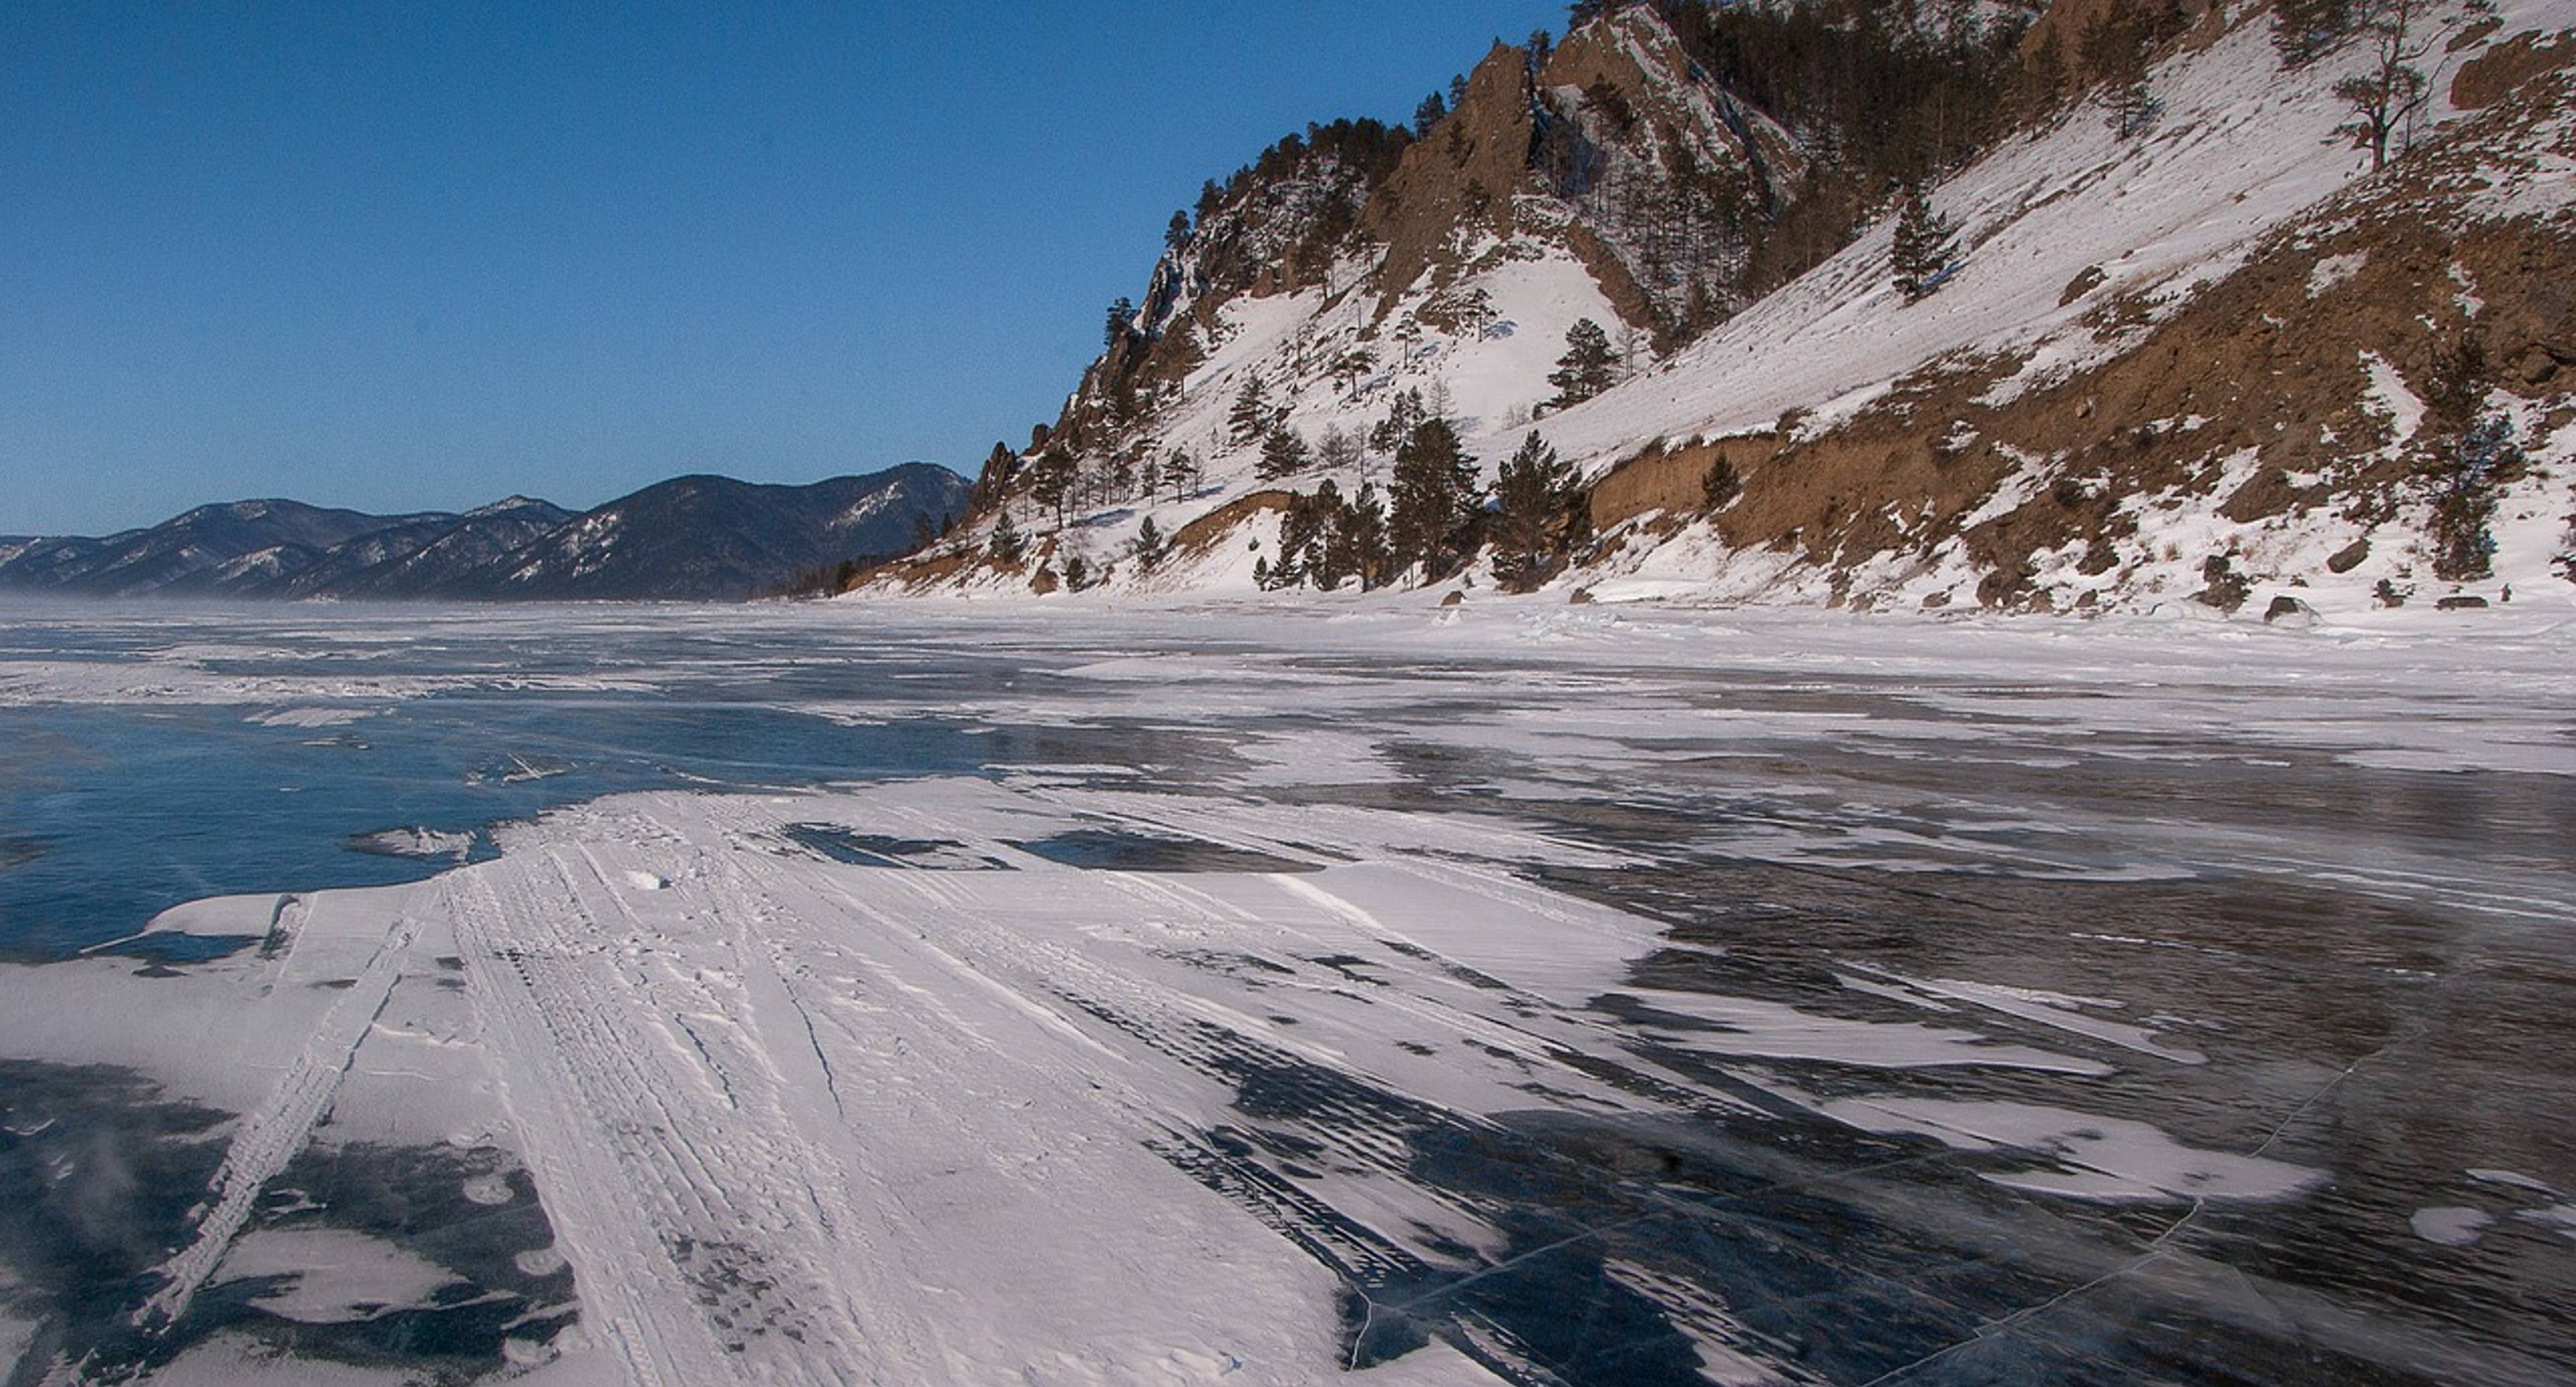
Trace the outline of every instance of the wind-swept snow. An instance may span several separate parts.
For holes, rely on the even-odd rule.
[[[485,828],[499,855],[406,886],[212,899],[169,910],[133,948],[180,959],[207,936],[243,941],[212,962],[144,965],[114,950],[0,972],[0,1040],[10,1061],[123,1065],[216,1110],[203,1197],[118,1323],[184,1350],[155,1380],[256,1379],[233,1332],[188,1338],[207,1314],[347,1333],[459,1302],[507,1303],[492,1358],[541,1382],[1275,1382],[1674,1381],[1861,1381],[1968,1342],[2060,1365],[2059,1334],[2131,1363],[2178,1350],[2157,1325],[2188,1323],[2211,1355],[2311,1351],[2406,1381],[2544,1382],[2569,1346],[2526,1315],[2475,1328],[2405,1309],[2421,1257],[2482,1257],[2466,1284],[2541,1293],[2576,1274],[2559,1218],[2573,1172],[2526,1109],[2447,1116],[2437,1093],[2502,1072],[2465,1035],[2522,1047],[2559,983],[2549,941],[2576,897],[2541,845],[2565,776],[2566,628],[2520,606],[2483,628],[2261,632],[2136,620],[2066,624],[1572,609],[1478,599],[1459,609],[1290,605],[1253,639],[1240,609],[1021,617],[958,605],[915,627],[851,605],[655,616],[675,631],[647,646],[626,614],[565,611],[547,646],[567,679],[618,660],[652,706],[713,685],[799,707],[816,727],[937,728],[987,746],[980,765],[818,786],[622,792]],[[358,1221],[333,1171],[412,1160],[455,1228],[519,1220],[467,1273],[450,1245]],[[378,633],[363,614],[192,615],[127,676],[328,637],[359,651]],[[314,709],[322,662],[276,691],[208,682],[185,696]],[[409,632],[474,662],[489,617],[428,612]],[[1811,1365],[1797,1339],[1826,1321],[1890,1325]],[[225,715],[213,724],[293,740],[310,729]],[[2545,1055],[2516,1071],[2540,1095],[2565,1091]],[[2342,1136],[2393,1111],[2387,1145]]]

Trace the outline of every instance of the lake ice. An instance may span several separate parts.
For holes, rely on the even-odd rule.
[[[503,610],[9,606],[0,631],[0,1333],[10,1383],[283,1381],[1277,1383],[2559,1382],[2576,1373],[2575,1149],[2567,1020],[2576,990],[2576,631],[2538,612],[2291,633],[2194,622],[1949,621],[1472,604],[1446,613],[1393,604],[1100,613],[966,607]]]

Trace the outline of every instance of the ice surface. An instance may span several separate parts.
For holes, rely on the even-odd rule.
[[[2458,1206],[2436,1206],[2419,1210],[2410,1218],[2410,1225],[2417,1236],[2428,1242],[2449,1247],[2465,1247],[2475,1244],[2494,1221],[2492,1216],[2480,1210]]]
[[[213,1284],[274,1279],[281,1284],[254,1297],[254,1302],[285,1318],[308,1324],[371,1318],[386,1312],[428,1304],[434,1293],[456,1282],[451,1273],[396,1246],[346,1230],[257,1231],[235,1240],[224,1255]]]
[[[2546,1112],[2576,1085],[2520,1016],[2552,1015],[2575,901],[2560,839],[2568,631],[2510,613],[2477,636],[1571,610],[1499,605],[1048,614],[943,608],[935,622],[836,606],[631,617],[527,615],[493,640],[602,651],[652,706],[720,689],[807,713],[794,737],[701,762],[703,787],[572,795],[483,830],[499,855],[369,890],[285,882],[161,911],[144,940],[0,973],[0,1058],[144,1074],[228,1115],[194,1206],[117,1311],[143,1320],[244,1313],[155,1370],[159,1381],[259,1380],[237,1335],[291,1320],[309,1331],[388,1322],[495,1279],[562,1277],[523,1312],[578,1317],[477,1342],[542,1381],[1861,1381],[1981,1341],[2043,1374],[2067,1366],[2063,1338],[2127,1367],[2292,1352],[2403,1381],[2545,1382],[2576,1344],[2512,1305],[2576,1282],[2560,1207],[2576,1178]],[[334,1224],[320,1171],[439,1152],[434,1227],[546,1218],[476,1256]],[[206,619],[135,675],[213,652],[392,643],[385,617],[302,614]],[[850,727],[959,738],[981,765],[842,767],[818,754]],[[400,676],[443,687],[478,646],[473,615],[405,617],[460,653]],[[2417,1314],[2429,1257],[2488,1315]],[[118,698],[12,716],[145,718]],[[210,707],[314,707],[288,686]],[[2531,1103],[2454,1106],[2508,1076]],[[77,1109],[10,1120],[36,1146]]]
[[[2323,1179],[2322,1173],[2259,1157],[2190,1149],[2152,1127],[2136,1122],[2025,1104],[1870,1098],[1834,1101],[1822,1106],[1832,1116],[1870,1130],[1924,1133],[1958,1149],[1974,1151],[2004,1150],[2040,1158],[2045,1167],[1989,1173],[1984,1178],[2016,1188],[2102,1200],[2277,1199]]]

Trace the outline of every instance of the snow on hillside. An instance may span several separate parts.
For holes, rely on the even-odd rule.
[[[1770,428],[1787,409],[1810,409],[1808,430],[1819,430],[1885,392],[1897,379],[1935,359],[1959,353],[2030,358],[2021,375],[1998,389],[2016,390],[2116,353],[2128,339],[2098,340],[2081,321],[2108,296],[2145,291],[2169,311],[2235,268],[2263,234],[2368,171],[2368,157],[2332,133],[2348,113],[2329,90],[2350,64],[2328,60],[2284,73],[2260,17],[2237,25],[2202,52],[2185,52],[2158,70],[2153,88],[2166,107],[2155,129],[2133,142],[2117,138],[2094,103],[2080,105],[2054,125],[2016,138],[1931,193],[1936,208],[1961,223],[1965,264],[1936,296],[1904,309],[1887,266],[1893,218],[1829,261],[1692,345],[1664,368],[1543,423],[1539,431],[1566,454],[1601,466],[1652,438],[1741,433]],[[2504,6],[2504,34],[2576,26],[2576,2],[2517,0]],[[2086,270],[2099,267],[2104,283],[2062,306],[2059,298]],[[1503,445],[1491,432],[1475,441],[1488,453]],[[2447,102],[2447,70],[2434,86]]]
[[[1436,295],[1421,283],[1389,306],[1373,294],[1315,289],[1266,297],[1240,296],[1221,307],[1207,358],[1190,376],[1156,432],[1164,450],[1184,449],[1204,467],[1203,486],[1179,502],[1165,500],[1086,517],[1069,530],[1063,546],[1096,564],[1121,557],[1148,516],[1165,536],[1227,501],[1272,485],[1258,479],[1259,444],[1237,442],[1229,420],[1245,382],[1258,378],[1271,406],[1312,445],[1330,428],[1364,432],[1403,391],[1446,392],[1451,413],[1471,429],[1500,436],[1521,428],[1555,392],[1546,379],[1565,350],[1566,331],[1581,318],[1615,326],[1618,315],[1584,266],[1562,247],[1537,238],[1485,239],[1459,248],[1460,259],[1479,267]],[[1244,561],[1193,565],[1186,574],[1130,575],[1127,587],[1252,592],[1249,533],[1228,545]],[[1384,484],[1383,459],[1334,478],[1346,492],[1359,486],[1363,472]],[[1024,585],[996,574],[969,580],[972,590],[1025,591]],[[1356,351],[1368,354],[1367,370],[1337,379],[1335,367]],[[1363,265],[1346,259],[1332,276],[1337,284],[1359,280]],[[1283,484],[1310,490],[1329,473],[1318,470]],[[1430,317],[1461,319],[1455,332],[1422,322]]]
[[[2242,264],[2268,236],[2367,173],[2367,158],[2333,132],[2344,110],[2327,89],[2349,60],[2281,73],[2262,23],[2249,23],[2161,70],[2156,88],[2169,107],[2155,132],[2123,144],[2090,107],[2055,129],[2020,138],[1937,191],[1935,201],[1963,224],[1964,269],[1936,296],[1906,308],[1890,284],[1882,229],[1685,352],[1670,367],[1541,426],[1560,447],[1602,469],[1651,439],[1765,433],[1796,408],[1798,439],[1826,436],[1925,366],[2005,370],[1976,403],[1995,407],[2125,354]],[[2029,582],[2054,608],[2116,606],[2215,616],[2188,598],[2207,587],[2206,556],[2223,554],[2252,579],[2246,615],[2369,612],[2390,589],[2413,590],[2429,567],[2421,544],[2394,540],[2430,533],[2432,502],[2420,493],[2398,501],[2392,525],[2327,505],[2247,518],[2228,514],[2228,502],[2273,464],[2251,446],[2217,455],[2187,482],[2121,497],[2114,508],[2136,534],[2106,565],[2081,542],[2028,554]],[[1930,550],[1898,546],[1852,567],[1812,563],[1785,548],[1729,548],[1701,521],[1670,537],[1640,534],[1593,569],[1568,578],[1604,600],[1685,595],[1722,600],[1857,601],[1900,609],[1974,600],[1984,574],[1965,532],[2037,501],[2052,479],[2044,459],[2028,458]],[[2480,601],[2570,601],[2561,570],[2576,509],[2576,428],[2507,398],[2531,466],[2498,497],[2492,577],[2433,589]],[[2401,462],[2426,413],[2415,389],[2380,353],[2363,348],[2353,368],[2387,441],[2345,457]],[[2563,213],[2576,199],[2559,154],[2543,152],[2528,167],[2481,169],[2497,216]],[[2497,37],[2576,24],[2576,4],[2528,0],[2508,8]],[[2311,302],[2333,292],[2367,265],[2367,251],[2321,260],[2306,286]],[[2106,334],[2096,309],[2116,295],[2148,307]],[[2452,118],[2447,80],[2466,52],[2438,72],[2436,120]],[[2456,263],[2460,306],[2472,316],[2483,309]],[[2190,432],[2205,421],[2190,416],[2135,423]],[[2309,474],[2293,484],[2331,487],[2330,477]],[[2315,234],[2345,225],[2338,211]]]
[[[1908,307],[1890,282],[1890,218],[1837,255],[1660,364],[1632,353],[1633,378],[1586,405],[1547,414],[1548,378],[1574,320],[1620,321],[1582,263],[1545,229],[1550,208],[1521,203],[1522,235],[1449,248],[1468,273],[1434,296],[1423,282],[1389,304],[1364,289],[1320,289],[1226,303],[1204,360],[1158,417],[1157,442],[1189,451],[1205,468],[1196,493],[1082,517],[1062,544],[1096,570],[1122,559],[1145,518],[1165,536],[1259,489],[1256,447],[1235,443],[1228,417],[1239,390],[1256,379],[1287,424],[1312,442],[1329,429],[1366,430],[1404,389],[1440,396],[1488,473],[1531,427],[1595,478],[1655,442],[1765,434],[1795,410],[1801,440],[1828,434],[1928,366],[1999,372],[1978,403],[1998,407],[2120,357],[2244,264],[2268,236],[2368,173],[2368,156],[2334,133],[2348,113],[2330,90],[2362,57],[2353,47],[2294,73],[2282,69],[2259,11],[2216,34],[2196,33],[2153,76],[2163,115],[2142,138],[2119,139],[2093,99],[2008,142],[1931,192],[1935,207],[1961,224],[1962,267],[1937,295]],[[1973,600],[1981,563],[1955,539],[1929,553],[1892,550],[1843,579],[1786,551],[1728,547],[1702,523],[1634,540],[1558,583],[1606,597],[1693,596],[1723,600],[1833,601],[1857,590],[1886,605]],[[2112,578],[2077,573],[2081,551],[2031,559],[2054,598],[2149,608],[2193,592],[2209,545],[2318,570],[2352,535],[2330,524],[2237,523],[2215,513],[2232,486],[2128,498],[2142,544]],[[2548,589],[2572,499],[2564,477],[2576,434],[2532,438],[2532,468],[2500,509],[2497,589]],[[1246,591],[1272,516],[1257,514],[1223,544],[1152,575],[1121,567],[1108,592]],[[2570,204],[2570,181],[2549,157],[2492,196],[2497,214],[2526,215]],[[2486,43],[2576,27],[2576,0],[2509,0]],[[2370,585],[2403,567],[2393,545],[2331,594],[2301,592],[2298,600],[2367,607]],[[2449,80],[2479,47],[2428,59],[2436,102],[2420,138],[2451,117]],[[2049,480],[2036,462],[1974,512],[1983,520],[2045,493]],[[1373,260],[1346,257],[1325,285],[1362,285]],[[984,573],[966,581],[996,593],[1026,592],[1024,576]],[[2320,271],[2319,296],[2359,269],[2349,260]],[[2112,302],[2144,305],[2144,314],[2105,315]],[[1319,472],[1280,484],[1311,491]],[[2252,455],[2212,466],[2255,469]]]

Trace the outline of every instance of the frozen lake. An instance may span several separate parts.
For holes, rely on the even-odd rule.
[[[1118,615],[1063,608],[460,609],[0,607],[0,1363],[0,1382],[1082,1383],[2558,1383],[2576,1375],[2576,627],[2538,611],[2400,614],[2367,631],[2188,622],[1941,621],[1473,604],[1461,609],[1254,606]]]

